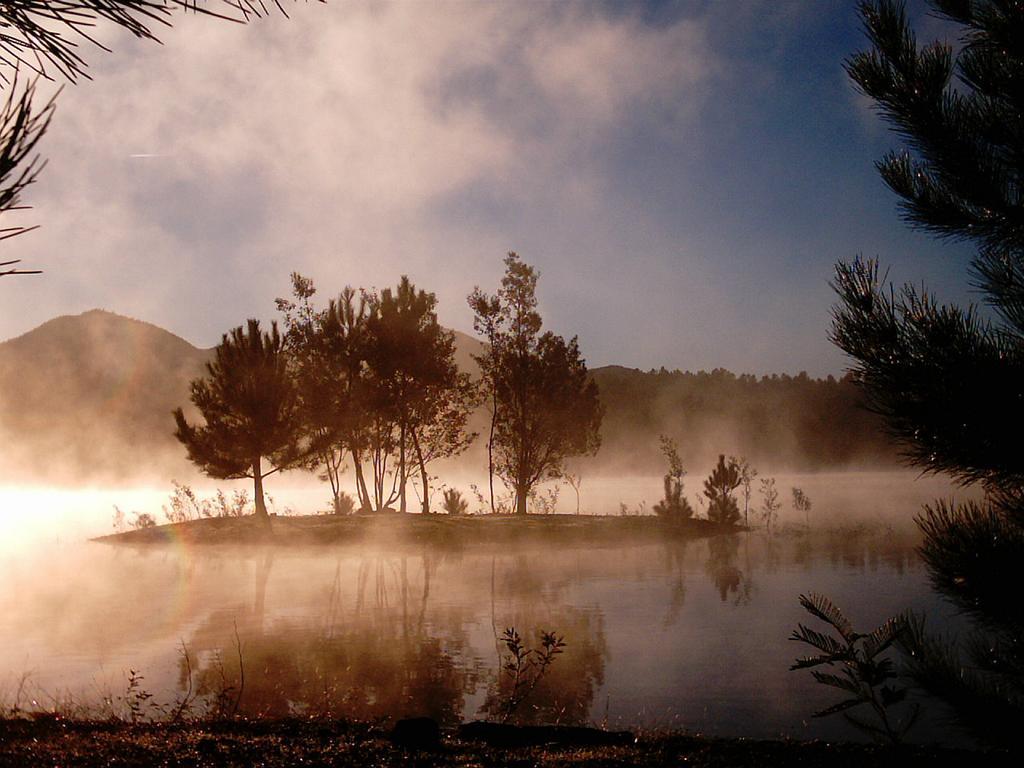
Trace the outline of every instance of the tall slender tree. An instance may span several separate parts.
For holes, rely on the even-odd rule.
[[[312,300],[317,291],[311,279],[292,273],[293,299],[276,299],[277,308],[284,314],[285,340],[298,391],[300,415],[311,438],[319,450],[308,459],[308,469],[322,471],[322,477],[331,485],[333,510],[337,513],[343,508],[342,474],[346,453],[351,457],[356,477],[356,490],[360,508],[370,509],[370,498],[362,471],[362,451],[365,446],[364,410],[361,401],[367,309],[365,298],[349,286],[323,310],[315,309]]]
[[[273,473],[299,465],[318,447],[307,438],[299,413],[297,389],[288,366],[283,341],[274,322],[269,333],[261,332],[258,320],[249,320],[246,328],[239,327],[224,335],[216,349],[214,360],[207,364],[207,376],[191,382],[191,398],[206,423],[196,426],[189,424],[181,408],[175,409],[176,436],[187,448],[189,458],[211,477],[222,479],[253,478],[256,517],[268,519],[262,481]],[[264,459],[268,459],[272,468],[264,470]]]
[[[465,432],[465,426],[474,404],[474,390],[469,375],[459,371],[455,359],[454,334],[440,326],[436,313],[436,295],[415,287],[404,275],[395,289],[385,288],[373,302],[373,310],[367,322],[368,342],[366,349],[368,375],[376,391],[378,407],[392,416],[395,426],[394,444],[398,452],[396,472],[400,512],[408,511],[408,480],[418,467],[422,494],[421,509],[429,512],[429,478],[426,467],[434,459],[458,454],[467,447],[475,435]]]
[[[512,252],[505,257],[506,271],[497,294],[492,297],[475,288],[468,301],[475,314],[475,328],[485,330],[490,345],[478,359],[493,407],[489,459],[491,473],[498,475],[515,494],[515,514],[526,514],[528,495],[540,481],[560,477],[565,457],[595,453],[600,445],[600,426],[603,414],[595,382],[589,376],[575,337],[568,341],[550,332],[541,333],[542,321],[537,310],[536,289],[539,273]]]
[[[909,285],[897,292],[880,277],[878,261],[858,259],[837,265],[834,286],[841,300],[834,313],[832,340],[855,360],[854,376],[913,462],[928,472],[947,472],[963,484],[980,483],[986,493],[984,502],[956,505],[942,501],[925,509],[918,521],[925,538],[921,549],[934,585],[974,622],[965,644],[949,644],[927,633],[920,621],[906,637],[911,671],[922,686],[949,702],[963,725],[982,739],[1015,745],[1024,710],[1024,609],[1006,588],[1019,580],[1024,559],[1024,454],[1018,445],[1024,428],[1024,65],[1024,4],[1013,0],[932,0],[936,12],[962,29],[960,51],[938,42],[919,49],[901,2],[878,0],[861,4],[861,13],[872,48],[849,59],[846,71],[907,144],[877,163],[884,181],[899,197],[904,218],[913,226],[945,238],[971,242],[979,248],[970,265],[973,280],[993,312],[947,306]]]

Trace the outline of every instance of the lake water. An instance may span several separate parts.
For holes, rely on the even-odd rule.
[[[113,506],[157,512],[168,494],[147,489],[76,491],[0,488],[0,704],[25,708],[83,706],[94,713],[123,712],[132,701],[153,717],[192,691],[195,712],[218,706],[250,715],[331,714],[372,720],[426,714],[447,722],[498,715],[508,700],[510,677],[501,671],[503,630],[514,626],[531,647],[542,629],[562,635],[567,647],[514,712],[518,720],[680,728],[695,732],[756,737],[853,738],[855,734],[839,718],[811,719],[811,714],[837,698],[790,665],[806,648],[786,639],[798,623],[809,619],[797,603],[799,593],[821,591],[846,610],[857,628],[870,628],[905,608],[927,611],[932,621],[949,622],[949,609],[933,594],[913,548],[917,542],[911,520],[922,503],[949,492],[949,486],[904,475],[850,474],[779,478],[787,508],[790,485],[803,487],[815,504],[809,516],[784,513],[782,533],[768,537],[763,531],[678,543],[589,547],[380,548],[368,545],[313,548],[114,547],[85,540],[109,532]],[[587,511],[617,511],[621,502],[631,509],[658,499],[658,477],[584,483],[581,506]],[[316,506],[324,491],[294,487],[277,494],[300,511]],[[936,738],[941,731],[927,721],[916,732],[920,739]],[[571,490],[559,503],[575,508]],[[132,670],[143,677],[132,688]],[[142,703],[140,690],[154,695]]]

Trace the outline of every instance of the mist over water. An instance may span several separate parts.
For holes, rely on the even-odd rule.
[[[827,593],[861,627],[868,628],[909,607],[943,617],[949,612],[931,592],[917,555],[912,518],[922,503],[951,491],[941,480],[914,481],[907,473],[780,476],[782,534],[768,537],[763,531],[691,541],[606,547],[360,545],[311,547],[117,546],[85,541],[110,531],[113,506],[152,513],[160,523],[167,492],[152,489],[63,491],[7,488],[0,491],[0,564],[6,577],[0,587],[0,697],[45,709],[70,701],[94,709],[123,706],[129,669],[141,673],[154,702],[169,704],[187,689],[189,666],[198,706],[212,706],[219,692],[239,690],[239,652],[246,675],[238,710],[247,714],[325,713],[371,719],[427,714],[447,723],[491,715],[503,700],[499,634],[512,625],[533,645],[540,629],[563,634],[568,647],[517,715],[530,721],[673,727],[718,734],[850,738],[841,720],[810,720],[810,713],[832,702],[808,676],[786,671],[801,649],[786,639],[803,614],[796,599],[799,592]],[[615,513],[622,502],[632,511],[659,498],[659,478],[591,478],[582,485],[581,508],[585,513]],[[305,514],[326,505],[322,488],[284,484],[271,490],[277,506]],[[791,485],[801,486],[814,501],[808,534],[787,501]],[[575,494],[565,487],[558,498],[558,512],[575,511]],[[916,738],[941,735],[926,726]]]

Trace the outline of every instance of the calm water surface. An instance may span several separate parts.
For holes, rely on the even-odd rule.
[[[157,512],[166,492],[0,490],[0,702],[46,708],[71,702],[96,709],[124,707],[130,669],[140,673],[154,703],[168,705],[192,687],[200,710],[221,700],[248,714],[327,713],[373,719],[426,714],[448,722],[494,714],[505,698],[509,679],[500,672],[502,630],[514,626],[531,645],[542,628],[565,636],[566,649],[517,713],[524,720],[679,728],[723,735],[849,738],[852,732],[838,719],[812,720],[810,713],[836,700],[805,674],[786,671],[801,647],[786,639],[798,622],[807,620],[796,598],[808,590],[825,593],[846,610],[858,628],[868,628],[910,606],[944,622],[949,611],[930,590],[910,522],[920,503],[949,490],[940,484],[913,483],[910,476],[840,475],[799,478],[815,503],[810,520],[787,519],[788,531],[771,537],[759,532],[680,543],[587,547],[384,548],[361,546],[310,548],[126,548],[87,542],[85,537],[109,532],[112,504]],[[656,483],[593,482],[587,500],[610,507],[657,497]],[[918,737],[938,735],[927,723]],[[295,490],[297,509],[307,497]]]

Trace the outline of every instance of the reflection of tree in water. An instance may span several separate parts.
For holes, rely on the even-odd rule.
[[[517,599],[529,602],[556,599],[563,589],[577,578],[579,550],[569,553],[555,549],[544,549],[525,552],[514,551],[503,560],[501,569],[498,573],[495,587],[500,595],[509,599]]]
[[[553,631],[564,638],[566,646],[511,718],[513,722],[528,724],[578,724],[588,722],[595,691],[604,683],[604,671],[608,653],[603,617],[599,610],[562,607],[550,610],[524,609],[504,618],[504,626],[517,628],[528,646],[540,647],[539,630]],[[481,713],[488,718],[499,718],[504,712],[504,706],[512,692],[514,679],[499,667],[489,685]]]
[[[664,550],[665,571],[670,583],[670,596],[669,605],[663,623],[663,628],[670,628],[677,622],[685,604],[686,593],[685,574],[685,564],[688,542],[682,541],[666,543]]]
[[[443,638],[427,632],[425,618],[432,566],[428,558],[422,559],[423,585],[413,594],[409,583],[407,558],[364,561],[359,570],[355,604],[347,622],[342,620],[340,565],[324,611],[308,619],[263,617],[267,565],[257,570],[254,608],[217,612],[196,630],[189,645],[197,661],[193,668],[197,694],[212,698],[228,686],[236,696],[239,689],[239,671],[234,633],[236,624],[244,666],[244,684],[238,710],[241,715],[278,717],[299,713],[320,714],[363,720],[389,719],[396,717],[428,716],[448,725],[461,721],[465,695],[477,686],[478,670],[463,666],[466,614],[451,615],[457,632]],[[180,686],[188,688],[183,661]]]
[[[749,572],[746,576],[736,563],[739,546],[739,535],[721,535],[708,538],[708,558],[704,569],[717,589],[722,602],[726,601],[730,595],[735,595],[735,604],[749,601],[752,588]]]

